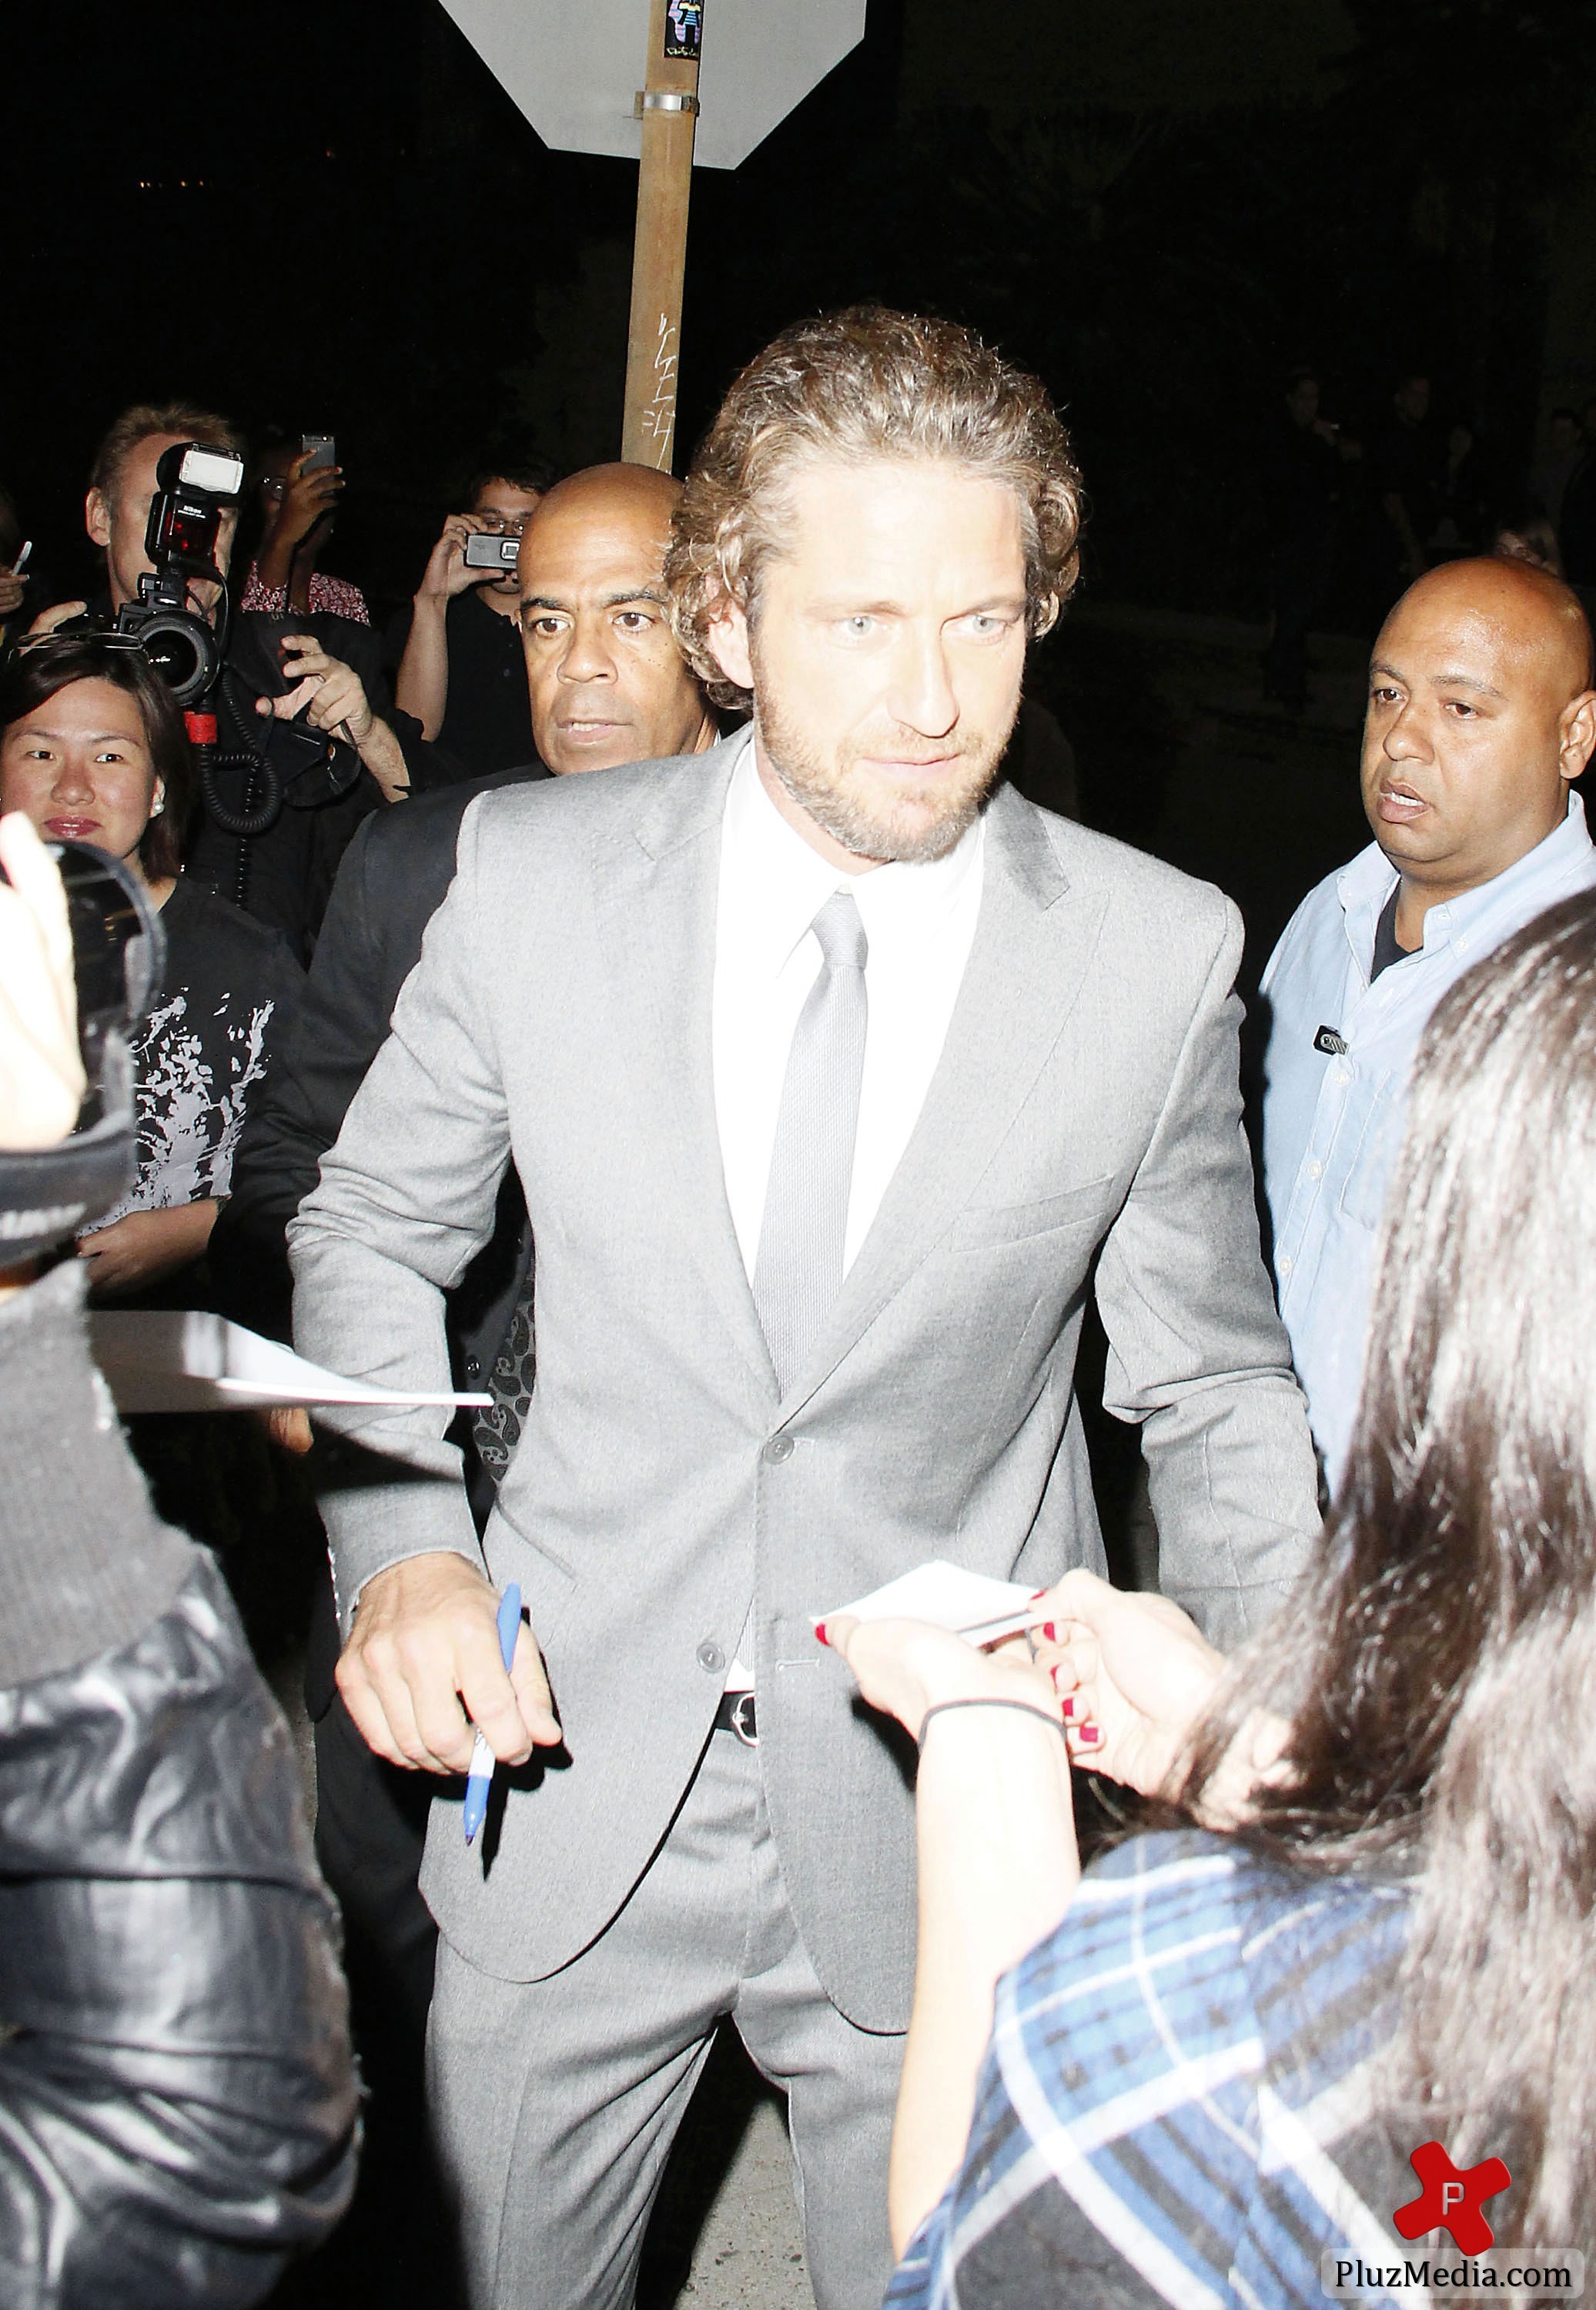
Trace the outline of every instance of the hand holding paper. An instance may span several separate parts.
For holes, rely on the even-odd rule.
[[[1002,1582],[936,1559],[816,1621],[816,1637],[842,1654],[870,1705],[895,1716],[917,1741],[932,1709],[975,1701],[1012,1703],[1062,1722],[1061,1710],[1047,1675],[1021,1653],[979,1650],[1024,1628],[1035,1615],[1036,1594],[1019,1584]]]
[[[971,1571],[942,1559],[932,1559],[866,1595],[815,1620],[817,1633],[842,1613],[862,1621],[899,1617],[926,1622],[964,1637],[972,1644],[987,1645],[1024,1630],[1037,1616],[1035,1605],[1042,1592]]]

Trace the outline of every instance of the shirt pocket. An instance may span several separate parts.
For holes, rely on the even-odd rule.
[[[1076,1188],[1054,1195],[1019,1203],[967,1209],[954,1223],[944,1241],[944,1247],[954,1252],[1028,1242],[1100,1222],[1106,1226],[1112,1214],[1108,1203],[1115,1184],[1112,1175],[1103,1175]]]
[[[1383,1075],[1366,1110],[1354,1156],[1344,1180],[1340,1208],[1348,1218],[1371,1231],[1380,1227],[1401,1140],[1405,1107],[1406,1069],[1390,1068]]]

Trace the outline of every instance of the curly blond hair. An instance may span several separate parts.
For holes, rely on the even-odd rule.
[[[786,517],[782,485],[794,469],[810,459],[861,463],[885,458],[942,460],[1013,489],[1022,510],[1029,634],[1038,636],[1053,625],[1078,576],[1083,491],[1066,431],[1039,380],[1006,362],[969,330],[952,323],[863,305],[800,323],[783,332],[735,380],[693,462],[676,514],[665,569],[672,626],[684,657],[717,706],[747,708],[750,693],[727,678],[708,647],[708,628],[729,599],[753,614],[763,560],[779,552]]]

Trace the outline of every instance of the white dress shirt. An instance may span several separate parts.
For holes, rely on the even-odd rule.
[[[866,935],[867,1033],[845,1247],[845,1269],[854,1262],[909,1140],[939,1060],[974,936],[983,882],[984,822],[978,820],[946,856],[928,864],[888,864],[854,874],[828,864],[780,814],[759,780],[751,731],[731,777],[723,827],[712,1003],[712,1052],[717,1125],[727,1197],[744,1266],[751,1284],[788,1055],[798,1018],[823,963],[811,925],[822,905],[838,889],[855,899]],[[751,1639],[747,1630],[724,1681],[728,1693],[751,1689],[755,1681],[742,1657]]]
[[[854,875],[827,863],[780,814],[759,780],[751,734],[731,777],[723,829],[713,988],[713,1064],[717,1125],[727,1196],[744,1265],[751,1282],[785,1070],[796,1022],[822,964],[811,921],[832,892],[845,889],[856,901],[866,935],[867,1035],[845,1248],[845,1270],[855,1259],[912,1133],[940,1056],[973,941],[983,881],[984,825],[979,819],[947,856],[926,864],[888,864]]]
[[[1263,1173],[1272,1226],[1279,1307],[1331,1489],[1343,1472],[1360,1393],[1375,1249],[1390,1178],[1402,1135],[1411,1063],[1425,1024],[1444,994],[1463,972],[1550,904],[1596,885],[1596,859],[1579,795],[1572,795],[1564,822],[1512,868],[1460,898],[1427,909],[1422,946],[1371,979],[1376,925],[1399,877],[1375,844],[1311,891],[1288,925],[1262,977],[1261,992],[1271,1009],[1263,1107]]]

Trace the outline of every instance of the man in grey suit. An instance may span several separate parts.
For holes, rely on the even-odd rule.
[[[1167,1587],[1222,1643],[1262,1623],[1295,1573],[1317,1518],[1305,1414],[1261,1261],[1236,1080],[1238,917],[1219,893],[990,786],[1017,708],[1028,638],[1051,625],[1075,575],[1080,481],[1044,390],[953,326],[861,310],[789,330],[736,383],[690,475],[667,571],[678,637],[720,702],[751,702],[751,727],[703,756],[483,796],[464,820],[455,881],[292,1238],[298,1344],[324,1365],[421,1390],[447,1386],[440,1301],[487,1234],[505,1161],[519,1170],[535,1238],[535,1390],[481,1548],[438,1413],[338,1413],[359,1463],[326,1506],[346,1643],[339,1685],[366,1739],[393,1760],[458,1776],[478,1726],[508,1769],[481,1844],[464,1844],[456,1785],[434,1804],[423,1887],[443,1932],[430,2041],[435,2101],[479,2305],[572,2310],[626,2304],[664,2158],[718,2019],[732,2015],[757,2063],[787,2091],[811,2279],[822,2310],[866,2310],[888,2278],[885,2164],[915,1947],[912,1768],[812,1636],[812,1617],[933,1556],[1037,1587],[1102,1557],[1072,1374],[1092,1275],[1110,1342],[1110,1405],[1142,1427]],[[496,1589],[517,1581],[530,1612],[507,1677],[495,1638]]]

